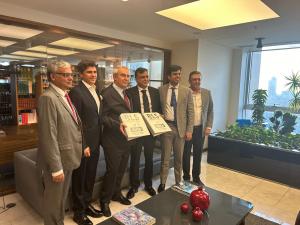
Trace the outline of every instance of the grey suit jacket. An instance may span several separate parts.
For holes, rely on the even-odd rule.
[[[38,103],[38,125],[39,129],[38,152],[38,168],[52,173],[61,170],[67,171],[68,170],[72,170],[79,167],[82,155],[82,140],[81,123],[79,118],[79,122],[77,123],[72,116],[72,112],[59,93],[55,89],[50,86],[40,97]]]
[[[204,131],[206,127],[208,127],[212,128],[213,122],[213,102],[212,98],[211,93],[208,89],[201,88],[202,109],[201,119],[203,126],[203,130],[202,134],[204,137]]]
[[[178,91],[177,108],[177,126],[180,137],[184,137],[186,132],[193,132],[194,118],[194,107],[191,90],[185,86],[179,85]],[[166,108],[167,94],[169,86],[169,84],[165,84],[159,88],[160,98],[162,110],[163,115],[166,115]]]

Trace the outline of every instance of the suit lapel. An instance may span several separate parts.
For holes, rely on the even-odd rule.
[[[74,117],[72,112],[70,108],[64,100],[62,96],[53,88],[51,86],[48,88],[51,88],[51,91],[57,96],[59,100],[67,111],[68,111],[72,118],[74,122],[78,125],[79,125],[75,118]],[[79,121],[79,117],[76,111],[74,106],[73,105],[74,110],[75,110],[78,121]]]
[[[138,111],[141,111],[141,108],[140,95],[138,87],[136,85],[135,89],[135,93],[136,92],[134,96],[132,97],[135,98],[137,99],[135,100],[137,104],[137,107]]]
[[[125,101],[118,92],[113,86],[114,85],[109,86],[112,88],[114,93],[115,93],[115,95],[124,106],[131,111],[133,111],[131,109],[127,107],[127,105]],[[132,101],[130,99],[129,97],[130,105],[132,108]]]
[[[162,98],[164,102],[163,106],[164,108],[164,114],[166,111],[167,97],[168,90],[169,86],[169,83],[164,85],[162,90],[163,96],[163,98]]]
[[[94,98],[88,89],[82,82],[82,81],[79,83],[80,87],[83,91],[87,97],[87,100],[88,98],[90,102],[93,106],[97,113],[99,113],[98,109],[97,104]],[[99,99],[100,102],[100,98],[98,94],[97,95]]]

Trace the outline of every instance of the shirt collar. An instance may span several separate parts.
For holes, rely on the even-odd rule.
[[[169,82],[169,89],[172,89],[174,87],[176,89],[180,88],[179,87],[179,84],[175,85],[177,86],[172,86]]]
[[[91,89],[95,90],[96,88],[96,86],[94,84],[92,85],[89,84],[83,80],[82,79],[82,83],[89,89],[93,88]]]
[[[56,92],[57,91],[62,97],[66,97],[65,96],[67,92],[63,90],[51,82],[50,81],[50,86],[54,88]]]
[[[114,86],[115,90],[118,90],[116,91],[123,94],[123,91],[126,89],[123,89],[118,86],[114,83],[113,84],[113,88]]]
[[[141,87],[137,85],[139,91],[146,90],[148,91],[148,86],[145,88],[141,88]]]

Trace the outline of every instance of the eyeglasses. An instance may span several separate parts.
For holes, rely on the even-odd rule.
[[[62,76],[66,78],[69,77],[73,77],[74,74],[72,73],[54,73],[61,76]]]

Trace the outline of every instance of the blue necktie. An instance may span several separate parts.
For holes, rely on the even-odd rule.
[[[177,117],[176,119],[177,112],[176,114],[177,110],[177,103],[175,91],[176,88],[174,87],[170,88],[172,89],[172,93],[171,98],[170,106],[173,107],[174,116],[174,120],[175,124],[177,121]]]

